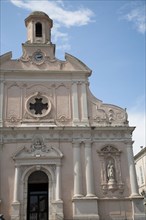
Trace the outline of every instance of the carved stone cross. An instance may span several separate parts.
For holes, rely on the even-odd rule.
[[[43,109],[47,110],[48,108],[48,103],[44,103],[46,104],[42,103],[42,98],[35,98],[35,103],[34,104],[32,103],[28,104],[30,105],[30,110],[35,110],[35,114],[37,115],[38,114],[42,114],[42,110],[45,110]]]

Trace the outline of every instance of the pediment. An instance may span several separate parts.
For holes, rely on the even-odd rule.
[[[52,147],[49,147],[45,146],[40,149],[35,149],[32,145],[30,148],[24,147],[13,156],[14,161],[15,160],[19,159],[23,159],[40,158],[62,158],[63,156],[63,155],[59,150]]]
[[[42,139],[37,137],[34,141],[30,146],[31,147],[24,147],[18,151],[14,154],[13,159],[16,160],[38,158],[42,158],[57,159],[61,159],[63,156],[62,152],[57,148],[50,145],[48,146],[43,143]]]
[[[30,56],[26,51],[19,59],[12,59],[12,53],[10,52],[5,54],[0,57],[1,65],[1,69],[5,71],[9,71],[13,70],[18,71],[19,69],[19,73],[21,69],[22,73],[24,71],[34,71],[35,74],[37,70],[38,71],[51,71],[67,73],[71,71],[76,72],[82,72],[90,76],[92,71],[81,61],[75,57],[71,55],[66,53],[65,56],[65,60],[60,60],[56,58],[55,57],[51,58],[44,53],[42,60],[38,61],[35,59],[35,55],[31,54]],[[42,49],[41,52],[42,53],[43,53]]]
[[[26,159],[37,158],[52,158],[57,159],[58,157],[58,159],[63,157],[63,154],[59,151],[61,150],[56,149],[51,146],[51,147],[44,146],[41,148],[36,149],[34,146],[29,147],[31,148],[24,147],[16,153],[13,157],[14,160]]]
[[[90,76],[92,72],[92,70],[80,60],[77,58],[67,53],[65,54],[65,58],[67,62],[65,65],[66,65],[66,67],[68,62],[72,67],[74,70],[81,71],[85,71],[89,74],[87,75]]]
[[[0,56],[0,64],[2,65],[4,63],[9,61],[10,59],[11,61],[12,56],[12,52],[8,52]]]

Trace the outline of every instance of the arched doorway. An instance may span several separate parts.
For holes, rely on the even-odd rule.
[[[27,212],[27,220],[48,220],[48,214],[49,210],[48,203],[48,177],[44,172],[40,171],[35,171],[29,176],[28,181],[28,187]]]

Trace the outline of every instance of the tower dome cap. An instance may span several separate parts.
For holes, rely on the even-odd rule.
[[[45,13],[41,11],[33,11],[25,20],[25,25],[27,26],[28,23],[31,19],[39,17],[39,18],[43,18],[49,21],[51,25],[52,28],[53,24],[52,18],[51,20],[48,15]]]

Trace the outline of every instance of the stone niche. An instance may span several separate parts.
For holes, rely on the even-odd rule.
[[[124,189],[124,184],[122,180],[121,167],[121,161],[120,159],[121,153],[122,152],[115,147],[111,145],[108,145],[104,147],[99,151],[96,152],[100,155],[101,169],[101,186],[104,194],[106,194],[109,192],[113,192],[117,191],[121,194],[123,193]]]

